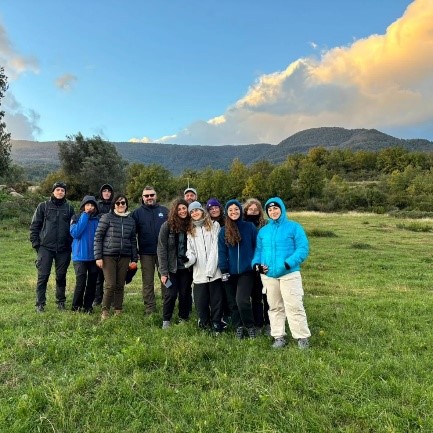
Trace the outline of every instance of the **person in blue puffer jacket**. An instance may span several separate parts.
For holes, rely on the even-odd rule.
[[[234,199],[230,199],[225,206],[225,215],[226,213],[225,225],[220,230],[218,242],[218,264],[223,274],[223,280],[231,316],[231,321],[236,330],[236,338],[243,339],[245,329],[250,338],[255,338],[256,333],[251,301],[251,297],[254,284],[254,273],[251,263],[256,245],[257,231],[253,223],[244,221],[242,217],[242,206],[240,202]]]
[[[309,250],[309,243],[303,227],[298,223],[287,218],[285,205],[279,197],[272,197],[265,204],[265,209],[269,219],[269,223],[259,230],[256,249],[252,262],[253,267],[260,273],[269,304],[269,316],[271,328],[271,335],[274,339],[273,348],[283,348],[286,344],[285,320],[287,319],[292,337],[298,341],[298,347],[305,350],[308,346],[308,338],[311,336],[303,303],[303,289],[300,266],[308,256]]]
[[[76,283],[73,297],[72,306],[72,311],[80,311],[88,313],[93,313],[92,305],[95,297],[96,283],[99,271],[94,256],[94,239],[99,220],[99,211],[97,202],[95,197],[87,195],[83,199],[80,204],[80,214],[75,216],[71,219],[70,232],[73,238],[72,247],[72,256],[73,264],[76,276]]]

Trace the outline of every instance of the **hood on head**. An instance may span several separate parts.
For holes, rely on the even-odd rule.
[[[268,204],[272,203],[273,202],[277,203],[278,205],[281,209],[281,216],[276,220],[277,222],[282,220],[285,218],[287,218],[286,213],[286,207],[284,203],[281,198],[277,197],[272,197],[266,201],[265,206],[264,206],[266,214],[268,217],[269,218],[267,211]],[[274,221],[271,219],[269,219],[269,221]]]
[[[111,196],[112,194],[111,198],[112,198],[114,190],[112,186],[109,184],[107,183],[102,185],[99,191],[99,195],[102,199],[102,191],[105,189],[109,189],[111,192]]]
[[[243,209],[242,205],[239,201],[235,199],[232,199],[226,202],[224,209],[225,213],[225,215],[228,215],[228,209],[231,205],[235,204],[240,210],[240,220],[244,219],[243,218]]]
[[[96,210],[96,214],[100,213],[99,212],[98,204],[96,199],[95,197],[90,195],[86,195],[83,199],[80,204],[80,210],[83,211],[86,203],[91,203],[95,206]]]

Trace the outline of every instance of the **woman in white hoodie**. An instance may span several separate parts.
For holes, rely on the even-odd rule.
[[[187,248],[186,255],[189,261],[184,264],[187,267],[193,266],[193,277],[194,289],[193,287],[194,300],[199,318],[198,324],[200,328],[205,329],[211,325],[214,332],[223,332],[223,327],[221,322],[222,316],[222,289],[221,272],[218,267],[218,236],[220,229],[220,225],[216,222],[212,222],[209,216],[204,210],[202,206],[199,202],[195,201],[190,204],[188,209],[191,219],[187,237]]]

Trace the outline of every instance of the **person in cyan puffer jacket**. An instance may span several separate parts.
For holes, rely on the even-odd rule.
[[[303,289],[300,268],[301,263],[307,258],[309,251],[309,243],[304,230],[300,224],[287,218],[285,205],[279,197],[273,197],[266,202],[265,209],[269,219],[269,223],[259,230],[256,249],[252,262],[253,267],[260,273],[269,304],[269,316],[272,336],[275,340],[273,344],[273,348],[281,348],[285,346],[285,324],[286,316],[292,336],[298,342],[298,347],[305,350],[308,346],[308,339],[311,334],[308,326],[307,319],[303,303]]]

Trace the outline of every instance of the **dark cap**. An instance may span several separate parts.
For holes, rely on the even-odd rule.
[[[65,190],[65,193],[67,188],[67,187],[65,182],[61,181],[58,181],[54,183],[52,187],[52,192],[57,188],[61,188]]]

